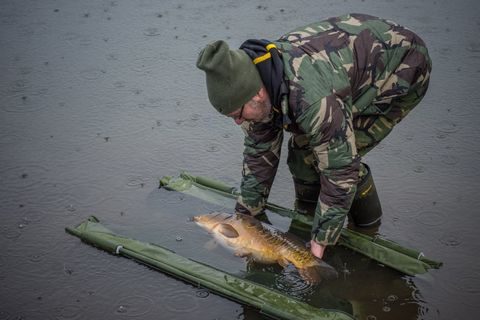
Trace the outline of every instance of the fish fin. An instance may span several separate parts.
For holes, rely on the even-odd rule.
[[[234,255],[238,257],[249,257],[251,256],[251,252],[239,250],[238,250],[234,252]]]
[[[233,226],[229,224],[221,223],[218,227],[218,232],[222,234],[224,236],[228,238],[235,238],[239,237],[239,233],[237,231]]]
[[[287,267],[290,263],[288,260],[282,257],[278,259],[277,258],[277,263],[283,267],[283,268]]]
[[[215,249],[218,245],[218,243],[215,239],[211,239],[205,243],[204,247],[208,250],[210,251]]]
[[[319,261],[319,263],[303,268],[298,268],[299,273],[302,278],[307,282],[311,284],[318,284],[324,280],[330,280],[338,278],[338,272],[331,266],[323,261]]]

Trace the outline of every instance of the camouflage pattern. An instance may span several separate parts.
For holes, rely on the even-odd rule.
[[[424,42],[413,32],[393,22],[362,14],[349,14],[305,26],[283,36],[275,43],[282,55],[289,92],[288,100],[282,101],[281,111],[290,117],[291,123],[284,123],[275,111],[270,120],[263,123],[245,122],[242,127],[246,135],[241,193],[237,205],[237,211],[248,211],[254,215],[261,212],[268,196],[278,165],[284,129],[293,133],[289,143],[288,164],[294,178],[309,183],[320,183],[321,188],[312,231],[312,238],[322,245],[334,244],[337,240],[356,191],[361,157],[388,135],[394,126],[418,104],[426,92],[430,75],[431,63]]]

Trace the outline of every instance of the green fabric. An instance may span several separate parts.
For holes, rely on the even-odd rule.
[[[169,250],[157,245],[146,243],[116,235],[101,224],[98,219],[93,216],[75,228],[66,228],[67,232],[80,238],[84,241],[109,252],[130,258],[193,284],[202,286],[232,300],[258,308],[260,312],[276,319],[323,319],[340,320],[354,319],[349,315],[339,311],[316,308],[281,293],[247,280],[242,279],[195,261],[180,256]]]
[[[423,253],[416,250],[405,248],[392,241],[376,237],[372,237],[344,228],[341,231],[338,244],[351,249],[372,259],[384,265],[411,276],[426,273],[430,268],[439,269],[442,263],[426,258]],[[160,180],[160,186],[168,190],[179,191],[215,204],[224,205],[221,198],[229,198],[234,199],[238,197],[239,193],[235,188],[226,185],[221,182],[208,178],[194,176],[184,172],[178,178],[164,177]],[[292,218],[296,224],[300,222],[311,226],[313,221],[311,217],[305,216],[293,210],[267,202],[266,209],[286,217]]]
[[[262,82],[259,74],[255,66],[249,56],[242,50],[230,50],[226,42],[222,41],[215,41],[204,48],[199,54],[196,65],[200,69],[206,71],[206,79],[208,96],[211,103],[220,113],[227,115],[239,109],[255,95],[256,95],[262,86]]]

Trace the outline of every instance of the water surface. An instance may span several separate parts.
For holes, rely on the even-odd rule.
[[[130,261],[97,250],[64,233],[64,226],[74,226],[93,213],[116,232],[169,247],[186,256],[213,263],[232,272],[259,281],[318,306],[332,307],[361,314],[363,319],[470,319],[479,312],[480,284],[480,264],[476,258],[479,236],[479,175],[475,165],[480,154],[479,138],[480,94],[477,87],[480,79],[479,5],[474,0],[448,1],[309,1],[65,1],[4,0],[0,2],[0,215],[0,319],[191,319],[193,313],[199,319],[262,319],[258,312]],[[341,248],[330,248],[325,257],[342,271],[340,278],[314,291],[297,279],[295,270],[250,265],[220,249],[209,251],[202,246],[210,237],[188,220],[191,215],[220,209],[231,210],[228,203],[222,209],[185,196],[157,189],[159,177],[178,174],[182,170],[213,177],[236,186],[240,183],[242,132],[233,122],[218,115],[208,103],[203,74],[194,67],[198,51],[209,41],[225,39],[237,47],[247,38],[274,39],[297,26],[348,12],[363,12],[392,19],[418,32],[428,45],[434,64],[430,89],[423,102],[365,159],[372,169],[385,213],[379,233],[404,245],[422,250],[427,256],[444,262],[444,266],[421,277],[407,277]],[[270,201],[290,208],[293,200],[293,188],[283,154]],[[289,220],[272,216],[273,224],[286,231]]]

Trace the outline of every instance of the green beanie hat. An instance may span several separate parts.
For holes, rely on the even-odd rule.
[[[249,56],[242,49],[234,50],[230,50],[227,43],[220,40],[207,45],[199,54],[196,65],[200,69],[206,71],[206,77],[208,96],[211,103],[220,113],[227,115],[240,108],[254,96],[258,93],[262,85],[262,81],[258,71]]]

